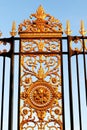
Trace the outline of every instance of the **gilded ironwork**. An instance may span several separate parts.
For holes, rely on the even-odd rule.
[[[87,30],[85,30],[84,26],[84,22],[85,21],[81,20],[80,29],[79,33],[83,36],[85,36],[87,34]]]
[[[62,118],[62,102],[61,83],[61,74],[60,70],[61,64],[61,59],[59,55],[51,54],[53,55],[37,55],[29,56],[27,55],[21,56],[21,92],[20,97],[21,101],[20,114],[21,118],[20,127],[21,130],[29,129],[34,130],[43,130],[50,129],[61,130],[63,129]]]
[[[62,35],[62,26],[60,22],[52,16],[48,14],[46,14],[42,6],[41,7],[40,5],[35,14],[31,14],[30,18],[34,17],[35,19],[32,21],[28,20],[24,20],[24,22],[23,23],[19,25],[19,32],[21,39],[21,52],[23,53],[21,56],[21,68],[20,87],[21,87],[20,94],[20,130],[52,130],[50,129],[59,130],[63,130],[63,125],[62,104],[62,96],[61,75],[61,66],[60,45],[60,39],[56,38]],[[26,39],[22,39],[22,38],[26,36]],[[58,54],[56,56],[55,52],[56,53]],[[51,39],[48,38],[50,37]],[[35,39],[30,39],[33,38]]]
[[[17,32],[16,29],[16,25],[15,20],[12,24],[12,29],[10,33],[11,36],[16,36]]]
[[[83,44],[81,39],[77,38],[75,39],[74,40],[70,42],[70,49],[74,52],[82,52],[83,50]]]
[[[54,18],[54,17],[49,14],[46,14],[42,6],[40,5],[35,14],[31,14],[30,18],[31,18],[35,19],[33,20],[32,21],[28,19],[27,20],[23,20],[25,21],[19,25],[19,29],[18,30],[20,37],[29,37],[27,38],[32,37],[46,37],[44,38],[49,37],[61,37],[62,35],[62,25],[59,20]]]
[[[27,39],[29,40],[24,40],[20,41],[22,42],[21,49],[22,47],[22,52],[39,52],[37,51],[42,52],[42,51],[45,52],[52,52],[50,51],[56,52],[60,51],[60,40],[58,39],[50,39],[52,40],[48,39],[43,39],[45,40],[41,39],[39,40],[31,39]]]
[[[2,32],[0,30],[0,38],[2,36]]]
[[[76,38],[70,40],[70,49],[72,54],[76,52],[79,53],[83,52],[83,49],[86,53],[87,49],[87,39],[84,39],[84,41],[78,37],[74,37]]]
[[[0,38],[0,57],[1,74],[0,77],[1,95],[0,100],[1,98],[0,119],[1,117],[0,125],[0,129],[2,130],[4,129],[5,109],[5,101],[9,101],[7,105],[8,109],[7,116],[8,114],[8,119],[6,122],[6,126],[8,126],[8,130],[18,129],[19,130],[63,130],[67,129],[66,126],[66,104],[67,99],[68,99],[68,115],[70,115],[69,122],[69,129],[73,130],[75,129],[74,108],[74,101],[74,95],[73,86],[77,91],[78,114],[78,125],[79,123],[78,129],[82,130],[81,103],[81,95],[80,90],[82,86],[80,80],[81,78],[83,83],[82,83],[85,88],[86,93],[85,94],[87,103],[87,74],[86,76],[87,70],[87,65],[86,67],[87,59],[87,36],[85,36],[86,32],[87,32],[84,27],[84,23],[82,20],[81,23],[80,31],[81,36],[70,36],[72,32],[70,27],[70,23],[68,20],[66,23],[66,28],[64,32],[68,36],[62,36],[63,32],[62,25],[59,20],[50,15],[45,12],[42,6],[39,6],[36,12],[29,17],[33,20],[28,19],[23,21],[19,26],[18,31],[19,37],[13,37],[17,35],[16,28],[16,24],[14,21],[12,24],[12,28],[10,33],[11,37],[10,38]],[[6,93],[5,87],[9,90],[7,94],[7,99],[3,98]],[[15,123],[14,116],[16,113],[16,126]],[[67,98],[65,97],[67,91],[69,99]],[[13,106],[18,108],[15,112]],[[75,85],[73,84],[74,78],[75,80]],[[1,37],[2,33],[0,31],[0,37]],[[18,103],[14,106],[15,102]],[[16,99],[14,94],[16,94]],[[8,82],[5,80],[8,79]],[[15,129],[14,127],[15,124]]]
[[[72,32],[70,28],[70,21],[68,20],[67,19],[66,26],[65,34],[70,35]]]
[[[10,43],[4,41],[0,41],[0,54],[4,54],[10,52],[11,48],[11,47]]]

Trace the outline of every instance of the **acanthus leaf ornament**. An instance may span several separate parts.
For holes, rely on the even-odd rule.
[[[31,14],[32,21],[28,20],[24,20],[24,22],[23,23],[19,25],[19,32],[21,39],[21,50],[22,54],[20,60],[21,60],[21,64],[20,69],[21,69],[20,82],[20,130],[29,130],[27,129],[34,130],[41,130],[54,129],[63,130],[62,109],[62,96],[61,75],[61,64],[60,47],[61,41],[57,38],[61,36],[62,36],[62,24],[56,19],[52,16],[48,14],[46,14],[42,6],[41,7],[40,5],[35,14]],[[26,36],[26,39],[23,38]]]
[[[34,37],[32,38],[37,37],[41,37],[39,38],[44,37],[51,37],[49,36],[54,37],[61,37],[63,32],[62,29],[62,25],[59,20],[54,18],[54,17],[49,14],[46,14],[42,6],[40,5],[37,10],[35,14],[31,14],[30,18],[35,18],[35,19],[31,21],[30,19],[24,20],[23,23],[20,24],[18,30],[18,34],[19,32],[20,37],[28,37],[26,38],[30,37]]]
[[[29,110],[29,111],[33,111],[33,113],[30,112],[31,118],[29,115],[30,120],[35,124],[34,129],[35,130],[39,124],[38,129],[44,130],[47,128],[53,128],[54,126],[55,125],[49,126],[49,124],[51,121],[52,119],[52,122],[57,123],[55,127],[56,129],[58,124],[59,125],[59,129],[62,130],[62,109],[61,102],[62,98],[61,87],[61,80],[60,65],[60,60],[61,60],[59,55],[57,56],[54,54],[51,55],[53,56],[47,55],[39,55],[32,57],[34,56],[29,57],[28,54],[26,59],[26,56],[21,56],[22,61],[21,70],[22,68],[21,85],[21,91],[20,96],[22,103],[22,107],[26,108],[23,112],[24,114],[22,115],[21,116],[22,119],[21,124],[20,123],[21,130],[24,128],[24,125],[31,121],[27,120],[27,115],[25,119],[23,118],[22,117],[26,114],[28,114],[28,108]],[[28,124],[26,127],[29,128],[30,128]],[[48,118],[48,114],[49,116],[49,121]],[[36,66],[35,64],[37,64],[37,68]],[[34,127],[32,126],[31,126],[32,128]],[[34,116],[34,121],[33,119]],[[29,60],[29,64],[28,62]],[[32,68],[33,66],[33,70]],[[22,108],[21,110],[23,110]],[[57,116],[54,116],[55,115]]]

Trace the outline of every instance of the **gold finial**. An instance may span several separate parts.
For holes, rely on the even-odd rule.
[[[80,25],[80,30],[79,32],[83,37],[87,32],[84,28],[84,21],[82,19]]]
[[[12,29],[10,33],[11,36],[16,36],[17,32],[16,31],[16,24],[14,20],[12,24]]]
[[[70,35],[72,32],[70,28],[70,21],[68,19],[66,22],[66,27],[65,34]]]
[[[46,76],[44,70],[42,66],[42,64],[40,64],[40,67],[38,71],[38,75],[39,79],[44,79]]]
[[[2,36],[2,32],[0,30],[0,38]]]
[[[45,12],[43,7],[41,6],[43,5],[40,5],[37,10],[35,14],[31,14],[30,18],[35,17],[37,19],[45,19],[47,15]]]

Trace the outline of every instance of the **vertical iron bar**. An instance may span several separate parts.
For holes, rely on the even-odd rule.
[[[14,54],[13,56],[14,50],[14,37],[12,37],[11,40],[11,49],[10,62],[10,83],[9,96],[9,109],[8,122],[8,130],[12,130],[13,126],[13,77],[14,73],[13,75],[14,71]]]
[[[61,51],[60,49],[61,53],[61,79],[62,91],[62,107],[63,119],[63,130],[65,130],[65,117],[64,104],[64,82],[63,78],[64,80],[63,75],[63,55],[62,51],[63,53],[62,43],[62,39],[60,39],[60,47]]]
[[[0,130],[3,130],[3,116],[4,104],[4,90],[5,78],[5,55],[3,58],[3,66],[2,79],[2,93],[1,106],[1,125],[0,128],[1,126]]]
[[[78,99],[79,111],[79,118],[80,130],[82,130],[82,126],[81,117],[81,109],[80,96],[80,90],[79,77],[79,71],[78,58],[78,54],[76,52],[76,62],[77,74],[77,84],[78,88],[77,86],[78,90]]]
[[[70,43],[71,39],[70,38],[72,37],[68,36],[67,37],[67,42],[68,56],[68,69],[69,83],[69,95],[70,101],[69,99],[70,105],[70,116],[71,126],[71,130],[74,130],[74,126],[73,117],[73,103],[72,90],[72,83],[71,70],[71,56]]]
[[[21,53],[20,55],[21,49],[21,39],[19,42],[19,74],[18,79],[19,77],[18,88],[18,120],[17,124],[18,122],[17,126],[17,130],[20,130],[20,71],[21,63],[20,65],[21,60],[20,62],[21,57]]]
[[[86,98],[86,106],[87,104],[87,82],[86,79],[87,81],[86,77],[87,79],[86,74],[86,65],[85,52],[85,46],[84,39],[82,40],[83,48],[83,56],[84,68],[84,73],[85,85]]]

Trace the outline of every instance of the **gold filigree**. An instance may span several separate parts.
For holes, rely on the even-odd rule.
[[[59,20],[55,19],[54,17],[49,14],[46,14],[42,6],[40,5],[35,14],[31,14],[30,18],[35,18],[35,20],[32,20],[32,21],[28,19],[29,20],[24,20],[24,22],[19,25],[19,29],[18,30],[20,37],[29,37],[30,34],[30,37],[47,37],[45,36],[50,37],[56,37],[60,36],[61,38],[62,34],[62,25]]]
[[[36,14],[31,14],[30,18],[35,17],[37,19],[43,19],[44,21],[45,18],[50,16],[50,15],[45,13],[44,8],[40,5],[36,12]]]
[[[39,79],[44,79],[46,77],[46,73],[45,75],[44,70],[41,64],[40,63],[40,67],[38,71],[37,77],[39,77]]]
[[[59,52],[60,50],[60,40],[58,39],[50,39],[52,40],[47,39],[43,40],[42,39],[38,40],[30,39],[26,39],[28,40],[22,40],[21,43],[22,41],[21,50],[23,52],[39,52],[37,51],[42,52],[53,52],[51,51],[55,52]]]
[[[74,39],[76,40],[70,42],[70,49],[75,52],[82,52],[83,48],[83,45],[82,40],[77,38],[78,39]],[[74,48],[74,46],[75,46],[75,47]]]
[[[0,54],[9,53],[11,48],[11,44],[7,42],[3,41],[0,41]]]
[[[21,115],[20,119],[21,117],[20,129],[23,130],[26,126],[26,129],[30,128],[34,130],[37,129],[43,130],[56,127],[55,128],[55,129],[62,130],[62,102],[61,84],[60,61],[61,59],[59,55],[51,54],[53,55],[37,55],[29,56],[27,55],[21,56],[22,63],[21,66],[21,91],[20,95],[21,103],[22,107],[20,109]],[[52,122],[52,126],[48,125]]]
[[[43,121],[46,115],[46,111],[42,110],[43,111],[37,111],[37,115],[39,119],[39,120]]]
[[[22,92],[21,95],[21,99],[25,100],[25,103],[29,105],[31,107],[36,109],[37,110],[45,110],[51,107],[53,102],[54,95],[55,95],[56,99],[58,95],[56,97],[56,93],[54,94],[54,90],[51,85],[45,82],[36,82],[28,88],[26,92]]]
[[[42,6],[41,7],[40,5],[35,14],[31,14],[32,21],[28,19],[29,20],[24,20],[24,22],[19,25],[19,34],[21,38],[21,50],[22,54],[20,60],[21,63],[20,70],[21,68],[20,83],[20,130],[29,130],[27,129],[36,130],[41,130],[52,129],[63,130],[62,107],[62,98],[61,77],[61,61],[60,50],[61,41],[57,38],[62,36],[62,25],[59,20],[55,19],[54,17],[50,15],[45,12]],[[57,55],[55,53],[56,51]]]
[[[38,42],[38,47],[39,51],[43,51],[45,44],[45,42],[44,44],[41,40],[39,44]]]

